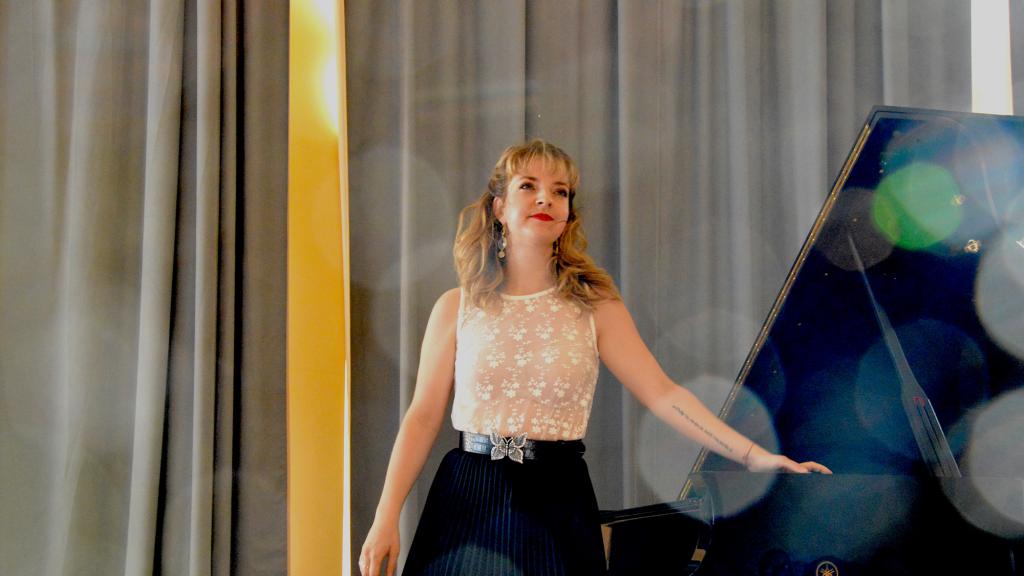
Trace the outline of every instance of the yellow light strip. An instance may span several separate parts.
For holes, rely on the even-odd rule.
[[[1000,114],[1013,114],[1012,78],[1010,52],[1009,9],[1008,0],[971,0],[971,65],[972,87],[972,111],[976,112]]]
[[[339,144],[338,151],[340,207],[343,272],[344,350],[343,397],[343,452],[342,561],[343,573],[347,575],[352,565],[351,534],[351,397],[351,316],[349,212],[349,191],[347,119],[347,82],[344,0],[337,0],[338,56],[336,60],[338,81],[337,88],[340,96],[334,109],[339,122]]]
[[[289,113],[287,365],[288,543],[288,573],[293,576],[338,576],[347,571],[345,514],[347,369],[349,360],[347,298],[347,243],[342,234],[347,207],[343,205],[348,193],[342,185],[347,168],[339,140],[342,91],[339,73],[340,4],[332,0],[292,0],[290,7],[289,55]]]

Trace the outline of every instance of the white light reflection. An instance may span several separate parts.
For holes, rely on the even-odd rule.
[[[636,448],[637,452],[636,462],[640,476],[646,489],[654,494],[654,502],[675,501],[685,481],[700,450],[698,445],[683,438],[673,429],[649,411],[644,410],[641,416]],[[654,503],[642,501],[644,505]]]
[[[340,89],[337,51],[332,51],[322,62],[318,74],[320,83],[319,90],[315,91],[319,95],[321,102],[321,113],[325,124],[335,136],[340,133]]]
[[[641,417],[637,442],[637,464],[641,478],[649,490],[655,494],[658,502],[672,501],[676,499],[701,449],[698,444],[683,437],[674,429],[649,411],[645,410]],[[684,387],[692,392],[714,411],[716,406],[720,406],[732,386],[732,382],[722,377],[711,375],[703,375],[685,383]]]
[[[975,289],[975,306],[981,322],[992,339],[1010,353],[1024,360],[1024,250],[1015,239],[1024,236],[1024,225],[1018,225],[1006,232],[993,243],[993,248],[984,255],[977,274]]]
[[[1024,486],[1021,479],[1024,474],[1024,452],[1020,448],[1021,438],[1024,438],[1024,390],[1020,389],[1001,395],[979,412],[972,422],[967,454],[967,472],[970,490],[960,485],[946,486],[947,495],[965,519],[983,530],[1005,537],[1018,537],[1024,535]]]
[[[964,196],[965,217],[959,228],[949,239],[948,246],[956,250],[972,239],[978,240],[984,249],[1003,222],[1007,210],[1019,195],[1020,158],[1024,153],[1015,135],[996,123],[988,123],[984,127],[974,126],[969,130],[958,131],[951,168]]]
[[[308,0],[295,3],[296,17],[308,23],[304,28],[307,36],[302,39],[311,46],[308,52],[316,58],[315,71],[310,79],[314,81],[314,85],[305,87],[314,94],[317,102],[317,110],[324,126],[335,136],[339,135],[340,103],[338,20],[338,3],[332,0]]]
[[[641,424],[639,465],[641,469],[641,475],[660,497],[669,500],[674,500],[699,449],[694,443],[680,439],[670,441],[669,434],[679,434],[662,428],[663,424],[648,419]],[[735,515],[757,503],[767,494],[777,477],[776,473],[716,472],[705,467],[704,480],[715,483],[715,501],[713,505],[716,515],[724,517]],[[777,452],[779,448],[778,440],[770,414],[756,395],[742,387],[730,411],[730,423],[749,436],[755,438],[760,445],[771,452]],[[685,384],[687,388],[695,391],[712,388],[731,390],[732,382],[723,378],[712,376],[703,376]],[[675,466],[680,472],[675,478],[662,480],[659,468],[667,465]],[[666,464],[674,457],[681,461],[674,464]]]
[[[1024,388],[1002,394],[984,407],[974,420],[968,445],[968,467],[971,476],[1024,476],[1024,450],[1021,450],[1021,440],[1024,436]]]

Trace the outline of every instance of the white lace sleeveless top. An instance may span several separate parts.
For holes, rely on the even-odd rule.
[[[487,433],[494,431],[504,436],[526,432],[529,439],[544,440],[582,439],[586,433],[598,372],[598,357],[595,326],[592,312],[579,304],[560,298],[553,287],[538,293],[520,296],[502,295],[502,309],[496,313],[469,306],[463,293],[458,316],[452,420],[455,429],[466,432]]]

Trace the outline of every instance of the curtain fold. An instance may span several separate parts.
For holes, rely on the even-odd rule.
[[[220,85],[208,98],[218,97],[218,124],[202,123],[210,132],[207,144],[216,158],[206,157],[209,185],[213,185],[215,172],[221,197],[217,201],[219,223],[216,266],[217,292],[216,356],[214,370],[215,420],[219,425],[215,427],[214,441],[211,573],[217,576],[227,576],[233,573],[232,558],[236,520],[233,513],[235,509],[236,437],[240,435],[236,405],[238,374],[237,334],[242,331],[237,326],[239,297],[237,277],[239,176],[238,145],[240,91],[238,87],[239,53],[239,8],[237,2],[222,2],[219,17],[219,28],[211,23],[203,28],[212,36],[219,35],[219,42],[214,43],[208,39],[202,45],[209,46],[211,65],[215,57],[211,52],[218,51],[219,66],[209,66],[209,72],[199,76]],[[214,114],[213,103],[207,99],[204,104],[209,114]],[[274,510],[275,517],[284,520],[281,510]],[[281,538],[280,531],[269,538]],[[218,79],[211,78],[209,74],[220,74]]]
[[[220,133],[221,85],[221,4],[213,2],[199,2],[196,7],[197,47],[196,61],[197,93],[196,181],[197,213],[195,230],[196,240],[196,306],[194,323],[196,327],[194,375],[196,398],[192,419],[192,461],[189,557],[188,574],[210,576],[213,567],[214,467],[216,408],[216,364],[218,352],[216,330],[218,319],[218,230],[233,227],[233,222],[220,223],[220,163],[221,141]]]
[[[286,572],[285,337],[288,1],[106,0],[102,2],[1,2],[0,16],[0,116],[0,510],[0,573],[26,575],[99,574],[282,574]]]
[[[127,541],[124,571],[126,575],[142,575],[153,571],[158,541],[154,536],[157,529],[165,439],[172,423],[167,421],[167,379],[170,368],[171,314],[177,215],[182,88],[182,67],[184,42],[184,2],[180,0],[158,1],[151,4],[148,24],[151,31],[147,45],[146,92],[147,100],[145,129],[143,203],[141,230],[142,257],[139,284],[140,298],[134,417],[134,429],[131,459],[132,470],[128,512]]]
[[[492,164],[505,146],[528,137],[544,137],[562,146],[579,161],[582,177],[578,198],[593,257],[614,275],[642,335],[671,378],[695,391],[713,410],[720,406],[837,172],[872,105],[883,104],[970,110],[969,4],[955,0],[778,1],[766,2],[676,0],[644,2],[534,0],[470,6],[450,1],[379,3],[346,1],[351,173],[353,432],[353,549],[358,550],[371,523],[392,442],[413,390],[420,340],[434,299],[456,283],[449,254],[458,210],[482,192]],[[645,410],[607,373],[601,373],[587,437],[588,459],[601,507],[614,509],[674,498],[698,450]],[[407,546],[439,457],[455,443],[455,432],[445,427],[403,512],[402,540]]]
[[[236,514],[231,532],[233,560],[232,573],[258,576],[286,573],[287,487],[285,409],[286,393],[286,290],[288,83],[289,8],[287,0],[234,0],[237,17],[237,85],[235,150],[227,149],[223,153],[235,155],[238,167],[234,184],[237,213],[235,249],[236,260],[234,342],[236,427],[233,504]]]

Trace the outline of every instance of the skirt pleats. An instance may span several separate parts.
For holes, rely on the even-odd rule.
[[[404,576],[591,576],[605,574],[605,564],[597,504],[585,461],[577,454],[516,463],[506,459],[494,461],[488,456],[453,449],[444,458],[431,486],[403,572]]]

